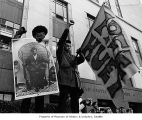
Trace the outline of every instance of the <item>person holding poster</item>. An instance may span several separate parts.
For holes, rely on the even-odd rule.
[[[69,32],[69,28],[65,29],[57,45],[58,49],[57,47],[56,53],[59,66],[58,76],[59,90],[59,95],[58,112],[60,113],[64,113],[65,111],[65,104],[68,98],[68,95],[70,95],[71,101],[71,109],[72,113],[79,113],[79,100],[80,84],[79,73],[77,68],[77,64],[78,65],[84,62],[85,59],[84,58],[81,53],[80,48],[77,52],[77,55],[75,56],[71,54],[71,42],[70,40],[66,40],[67,37]],[[73,25],[74,23],[74,21],[69,21],[72,23],[69,25]]]
[[[46,80],[50,78],[48,78],[49,76],[49,70],[46,70],[44,69],[50,66],[48,66],[49,64],[49,60],[46,60],[42,57],[37,54],[37,50],[34,46],[31,50],[31,51],[33,54],[27,58],[23,64],[23,65],[29,73],[30,78],[31,88],[34,87],[36,92],[38,92],[40,88],[42,88],[47,85],[47,81]],[[43,40],[47,34],[48,32],[47,28],[43,26],[39,25],[40,26],[36,26],[32,31],[32,34],[34,38],[35,38],[37,42],[41,44],[41,45],[46,47],[45,41],[44,43]],[[44,107],[44,96],[36,96],[35,99],[35,113],[43,113]],[[31,98],[26,98],[22,100],[21,111],[21,113],[29,113],[30,106],[31,102]],[[45,70],[46,71],[46,75],[45,72]]]

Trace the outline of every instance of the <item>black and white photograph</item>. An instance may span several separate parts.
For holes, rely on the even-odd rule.
[[[105,115],[109,115],[109,118],[120,119],[122,114],[134,120],[138,114],[141,115],[142,111],[142,0],[0,0],[0,115],[3,113],[21,113],[40,114],[37,119],[51,118],[90,119],[107,119]],[[53,115],[48,113],[55,113]],[[39,113],[44,113],[44,115]]]
[[[50,51],[46,48],[32,39],[27,39],[14,40],[12,44],[13,60],[14,69],[15,87],[15,100],[30,97],[38,96],[42,95],[46,95],[56,93],[58,93],[58,85],[56,72],[55,67],[54,60]]]

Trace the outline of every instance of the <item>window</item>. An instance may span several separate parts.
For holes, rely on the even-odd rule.
[[[104,5],[109,8],[111,9],[110,3],[109,0],[99,0],[99,3],[101,6],[104,2],[105,4]]]
[[[53,3],[53,7],[52,5],[53,9],[52,12],[54,17],[58,18],[59,19],[67,22],[67,4],[63,2],[58,0],[54,0]]]
[[[12,100],[12,96],[13,95],[9,94],[0,93],[0,100],[7,101],[11,101]]]
[[[7,27],[12,28],[13,30],[13,28],[18,30],[20,27],[20,25],[9,21],[2,18],[0,18],[0,25],[2,26],[3,30],[4,28],[7,29]]]
[[[115,0],[115,3],[118,14],[118,16],[122,17],[122,15],[121,11],[118,0]]]
[[[89,28],[91,27],[94,21],[95,17],[87,13],[87,16]]]
[[[4,94],[4,101],[11,101],[12,97],[12,95],[8,94]]]
[[[111,9],[110,3],[109,0],[105,0],[105,6]]]
[[[0,0],[0,4],[2,7],[0,11],[0,15],[1,13],[0,17],[6,20],[19,24],[21,24],[21,21],[23,9],[23,3],[19,2],[16,0],[6,0],[2,1]]]
[[[0,21],[0,45],[2,50],[10,50],[11,52],[11,38],[12,38],[14,33],[20,28],[22,15],[23,11],[23,6],[24,0],[6,0],[2,1],[0,0],[0,5],[3,6],[0,11],[0,18],[1,16]]]
[[[5,99],[3,98],[3,94],[0,94],[0,100],[1,100]]]
[[[138,43],[138,42],[135,38],[131,37],[132,39],[133,46],[138,59],[139,65],[141,68],[142,66],[142,59],[139,46]]]
[[[19,30],[20,29],[20,25],[16,24],[14,24],[14,29]]]
[[[3,44],[10,45],[12,36],[13,36],[14,31],[17,31],[20,27],[20,25],[9,21],[4,19],[0,18],[0,38],[1,36],[0,41],[1,43],[0,44]]]
[[[0,25],[1,28],[0,29],[1,30],[6,32],[11,35],[11,38],[13,33],[13,28],[2,24],[3,25]]]
[[[67,6],[68,4],[67,3],[60,0],[54,0],[52,3],[52,11],[53,25],[53,37],[60,38],[63,32],[66,27],[68,22],[67,22],[68,20],[67,13],[68,15],[67,10],[68,12]]]

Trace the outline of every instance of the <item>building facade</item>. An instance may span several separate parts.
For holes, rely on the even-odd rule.
[[[128,57],[142,70],[142,48],[141,50],[142,42],[141,43],[142,35],[142,6],[139,0],[132,1],[128,0],[68,0],[0,0],[0,21],[1,19],[0,26],[1,24],[0,31],[0,36],[1,44],[7,45],[9,47],[10,42],[7,43],[7,41],[10,41],[16,30],[18,30],[20,26],[24,26],[27,30],[26,34],[21,37],[32,38],[32,30],[35,26],[40,25],[45,25],[48,29],[48,33],[45,39],[49,40],[50,48],[54,57],[56,64],[56,45],[65,27],[69,24],[69,20],[73,19],[75,21],[75,25],[70,28],[70,33],[68,39],[72,40],[72,53],[75,54],[76,50],[80,47],[84,40],[103,2],[105,2],[106,7],[112,10],[117,17],[120,24],[123,28],[128,36],[128,40],[130,47],[125,49]],[[88,99],[88,97],[93,99],[93,101],[98,101],[99,106],[111,107],[114,111],[115,107],[112,101],[107,92],[99,80],[97,80],[95,75],[92,71],[87,62],[82,63],[84,64],[79,65],[79,70],[82,82],[82,86],[85,92],[83,97]],[[127,80],[125,84],[123,83],[124,98],[127,104],[121,106],[134,108],[134,112],[142,112],[142,77],[141,72],[133,76],[131,79]],[[1,65],[1,72],[7,74],[7,70],[8,71],[12,71],[12,63],[12,59],[9,59],[7,57],[11,58],[11,54],[10,49],[4,49],[4,45],[0,51]],[[6,88],[6,90],[2,89],[1,91],[3,91],[0,98],[6,100],[9,98],[6,96],[11,94],[5,94],[5,90],[8,93],[12,93],[13,88]],[[45,96],[45,102],[57,102],[56,99],[59,95],[52,95],[48,96]],[[0,76],[0,82],[5,76],[4,74]],[[4,78],[13,80],[11,72],[10,72],[11,76],[10,78]],[[2,67],[5,65],[7,67]],[[12,15],[12,17],[9,16]]]
[[[23,0],[0,0],[0,75],[0,90],[2,94],[0,94],[0,99],[9,100],[11,100],[11,93],[13,96],[14,84],[13,77],[13,73],[12,68],[13,70],[12,59],[11,44],[11,40],[15,32],[20,28],[22,19],[23,11]]]

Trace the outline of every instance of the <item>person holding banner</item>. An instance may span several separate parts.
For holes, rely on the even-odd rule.
[[[43,26],[39,25],[40,26],[36,26],[32,31],[32,34],[34,38],[35,38],[37,42],[43,45],[45,45],[45,41],[44,43],[43,40],[47,34],[48,32],[47,28]],[[39,97],[35,97],[35,113],[43,113],[44,107],[44,96],[37,96]],[[21,109],[21,113],[29,113],[30,106],[31,100],[31,98],[25,98],[27,99],[23,99],[22,102]]]
[[[70,95],[71,101],[71,109],[72,113],[79,113],[79,100],[80,84],[79,73],[77,69],[77,66],[82,63],[83,63],[85,59],[84,58],[81,53],[81,49],[78,49],[77,54],[76,56],[72,55],[71,52],[71,42],[70,40],[66,40],[69,32],[69,28],[65,29],[57,45],[58,49],[57,47],[56,53],[59,66],[58,74],[59,92],[60,90],[59,95],[58,112],[60,113],[64,113],[65,111],[65,104],[68,98],[68,95]],[[73,25],[74,23],[75,22],[71,20],[70,23],[70,25]]]

